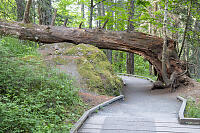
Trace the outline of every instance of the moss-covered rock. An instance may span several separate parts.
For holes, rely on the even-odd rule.
[[[83,79],[86,83],[91,91],[94,91],[100,94],[115,95],[119,95],[120,90],[122,87],[122,80],[118,77],[116,75],[113,70],[111,65],[107,59],[105,54],[102,51],[95,47],[87,44],[80,44],[78,45],[66,50],[64,54],[70,56],[75,56],[82,57],[77,60],[77,62],[78,70]]]
[[[62,44],[57,44],[44,46],[41,48],[42,52],[43,53],[47,53],[48,59],[49,60],[55,64],[58,69],[75,77],[75,80],[79,82],[79,87],[84,88],[88,91],[94,92],[99,94],[114,95],[119,95],[120,91],[122,87],[122,81],[114,72],[111,65],[107,59],[106,55],[99,49],[98,48],[91,45],[86,44],[82,44],[76,45],[65,43],[64,44],[60,43]],[[58,51],[60,52],[55,52]]]

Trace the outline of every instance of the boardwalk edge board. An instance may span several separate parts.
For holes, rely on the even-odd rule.
[[[71,130],[70,133],[77,133],[78,130],[87,119],[90,115],[98,110],[99,110],[105,106],[107,106],[112,103],[121,99],[124,100],[124,95],[120,95],[120,96],[115,97],[107,101],[96,106],[85,112],[77,122],[77,124],[76,122],[74,126]]]
[[[182,103],[182,104],[179,111],[178,115],[179,123],[182,124],[188,124],[192,125],[192,124],[196,125],[200,125],[200,118],[185,118],[184,116],[185,110],[187,103],[187,99],[182,98],[184,97],[178,96],[177,95],[177,99],[183,102]]]
[[[136,75],[129,74],[121,73],[117,73],[117,75],[121,75],[133,77],[145,79],[153,83],[155,82],[155,81],[147,77]]]

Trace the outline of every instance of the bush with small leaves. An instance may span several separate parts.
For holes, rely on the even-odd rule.
[[[13,133],[18,133],[25,132],[30,133],[37,132],[68,132],[72,125],[80,116],[84,111],[86,107],[80,99],[78,95],[78,89],[74,88],[71,79],[65,74],[59,72],[52,68],[47,67],[43,62],[41,58],[37,53],[36,48],[31,45],[25,45],[25,43],[32,43],[30,42],[23,42],[23,43],[16,39],[7,37],[8,38],[2,38],[0,42],[0,99],[0,132]]]

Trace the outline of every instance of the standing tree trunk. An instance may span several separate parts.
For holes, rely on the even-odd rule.
[[[55,22],[57,14],[57,9],[54,9],[54,15],[52,19],[51,26],[54,26],[55,24]]]
[[[179,59],[181,56],[182,52],[184,48],[185,40],[188,27],[189,23],[190,16],[191,12],[192,1],[191,0],[188,10],[188,14],[185,27],[183,37],[182,43],[179,55]]]
[[[102,16],[102,12],[101,9],[102,11],[101,4],[100,2],[97,6],[98,10],[98,17],[101,17]],[[98,22],[97,24],[97,28],[98,26],[100,29],[101,25],[101,20],[96,21]],[[102,3],[103,3],[103,2],[102,1]]]
[[[38,8],[39,22],[40,25],[50,25],[52,20],[52,11],[51,0],[41,0],[39,1],[38,2]]]
[[[17,7],[17,21],[22,21],[23,19],[24,14],[25,10],[25,0],[15,0]]]
[[[127,31],[129,32],[134,31],[134,27],[132,19],[133,19],[134,15],[134,7],[135,9],[134,4],[134,0],[129,0],[129,4],[128,8],[129,14],[128,12],[129,17],[128,15],[128,20]],[[127,73],[130,74],[134,74],[134,53],[127,53]]]
[[[83,2],[81,5],[81,9],[82,19],[86,18],[85,17],[85,6]],[[85,24],[84,23],[83,21],[83,28]]]
[[[36,21],[36,2],[37,1],[33,0],[32,9],[33,7],[33,22],[35,25]]]
[[[107,49],[106,54],[108,59],[111,64],[112,64],[112,50]],[[111,14],[109,22],[113,23],[112,22],[113,20],[112,19],[114,15],[114,13],[112,9],[112,5],[107,8],[107,9],[110,13],[111,11]],[[107,25],[107,29],[109,30],[113,30],[113,25],[111,24],[112,25],[108,24],[110,25]],[[110,2],[113,2],[113,0],[110,0]]]
[[[123,72],[123,68],[122,64],[123,66],[123,61],[124,57],[123,56],[123,52],[119,52],[119,59],[118,60],[120,61],[119,68],[119,72],[122,73]]]
[[[153,75],[153,67],[150,61],[149,63],[149,75]],[[150,22],[149,24],[149,34],[153,33],[152,32],[152,26]],[[150,11],[149,11],[151,15],[151,10],[152,9],[149,9]]]
[[[162,55],[162,75],[165,85],[168,86],[170,85],[170,81],[167,75],[166,67],[166,63],[168,63],[167,60],[167,56],[166,52],[167,48],[167,20],[168,6],[168,0],[166,0],[165,5],[164,19],[163,32],[163,36],[164,34],[163,39],[164,41]]]
[[[155,13],[158,9],[158,2],[155,2],[154,5],[154,11]],[[157,31],[157,26],[155,24],[153,30],[153,35],[156,35]],[[156,19],[156,15],[154,15],[155,20]]]
[[[32,0],[28,0],[26,6],[26,8],[24,14],[23,22],[26,23],[30,23],[30,17],[29,19],[30,10],[32,2]]]
[[[95,1],[91,0],[90,7],[90,11],[89,24],[89,28],[92,29],[92,26],[93,16],[94,2]]]

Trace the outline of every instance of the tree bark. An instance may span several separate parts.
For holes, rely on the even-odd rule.
[[[164,41],[162,53],[162,75],[164,82],[166,85],[167,86],[171,85],[170,84],[170,81],[167,74],[166,67],[166,63],[168,63],[167,60],[167,53],[166,55],[167,47],[167,20],[168,6],[168,0],[166,0],[165,5],[164,21],[163,30],[164,37],[163,39]]]
[[[81,12],[82,16],[81,14],[83,20],[84,18],[85,20],[85,6],[83,2],[81,5]],[[84,25],[82,27],[86,26],[85,25],[84,21],[82,25]]]
[[[123,71],[123,65],[122,67],[123,63],[122,64],[124,57],[123,56],[123,52],[120,52],[119,55],[119,62],[120,60],[119,68],[119,72],[122,73]]]
[[[127,30],[128,32],[133,31],[134,31],[134,27],[132,19],[133,19],[134,15],[134,11],[135,5],[134,7],[135,0],[129,0],[129,4],[128,11],[129,11],[128,13],[129,17],[128,15],[128,21]],[[127,53],[127,73],[130,74],[134,74],[134,53]]]
[[[98,17],[101,17],[102,16],[101,12],[102,13],[101,9],[102,11],[101,4],[101,3],[97,5],[98,13]],[[100,29],[101,25],[101,20],[97,20],[97,27],[99,27]]]
[[[90,7],[90,11],[89,24],[89,28],[92,29],[92,26],[93,16],[94,2],[95,1],[91,0]]]
[[[105,20],[110,22],[112,23],[113,20],[112,19],[114,15],[114,13],[112,9],[112,5],[111,5],[107,7],[107,11],[110,12],[111,12],[110,20],[106,19],[108,20]],[[111,64],[112,64],[112,50],[108,49],[106,53],[108,59]],[[106,26],[108,30],[113,30],[114,26],[113,28],[114,25],[110,24],[107,24]],[[112,3],[113,1],[114,0],[110,0],[108,1]],[[104,13],[104,15],[105,15],[105,14]],[[107,22],[107,23],[108,23],[109,22]],[[104,24],[105,24],[105,23],[104,22]]]
[[[50,25],[51,23],[52,17],[52,13],[51,9],[52,11],[51,0],[41,0],[39,1],[38,2],[38,8],[39,22],[40,25]]]
[[[163,43],[164,42],[162,38],[143,33],[139,32],[113,31],[107,31],[100,29],[89,29],[69,28],[62,26],[50,26],[31,24],[26,24],[19,22],[11,22],[0,20],[0,35],[10,35],[18,37],[20,39],[29,40],[44,43],[49,43],[68,42],[76,44],[83,43],[87,44],[91,44],[99,48],[105,49],[118,50],[137,54],[143,57],[151,62],[154,66],[158,74],[161,78],[163,77],[162,72],[162,64],[161,59],[162,55]],[[174,72],[181,73],[185,70],[184,63],[178,59],[170,57],[168,57],[169,61],[171,67],[166,70],[168,78]],[[167,38],[168,49],[175,52],[176,51],[174,46],[175,42],[171,39]]]
[[[17,9],[17,21],[22,21],[23,19],[25,8],[25,0],[14,0],[16,1]]]
[[[127,69],[127,73],[130,74],[134,74],[134,53],[127,53],[127,63],[126,61],[127,67],[126,65]]]
[[[180,51],[179,55],[179,59],[180,58],[184,47],[186,35],[189,23],[190,16],[191,12],[191,8],[192,4],[191,2],[188,9],[188,14],[185,27],[184,31],[183,38]]]
[[[28,0],[26,6],[26,8],[24,14],[23,22],[26,23],[30,23],[30,17],[29,19],[30,10],[32,2],[32,0]]]
[[[57,9],[54,9],[54,15],[52,19],[51,26],[54,26],[55,24],[55,22],[57,14]]]

